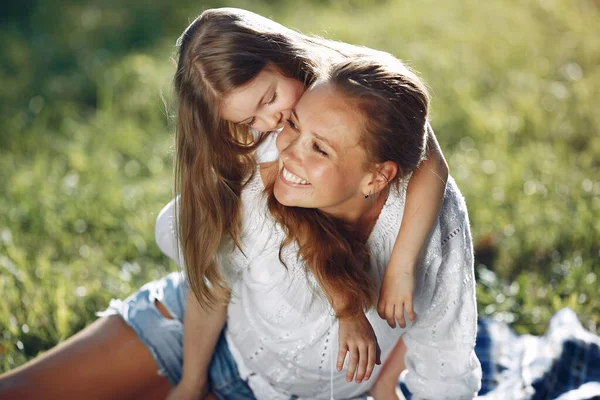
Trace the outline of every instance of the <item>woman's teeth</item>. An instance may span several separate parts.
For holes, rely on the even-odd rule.
[[[285,179],[290,182],[298,184],[306,185],[310,184],[307,181],[293,174],[287,170],[288,169],[283,168],[282,172]]]

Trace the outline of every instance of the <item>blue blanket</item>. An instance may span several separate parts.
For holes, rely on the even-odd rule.
[[[541,337],[527,335],[517,336],[507,324],[488,319],[480,319],[475,350],[482,365],[482,385],[477,400],[583,400],[600,399],[600,338],[584,329],[571,309],[565,308],[556,313],[551,320],[547,332]],[[406,399],[410,400],[411,396],[401,377],[399,385]]]

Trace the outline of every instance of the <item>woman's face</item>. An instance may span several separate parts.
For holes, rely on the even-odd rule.
[[[360,144],[361,131],[365,121],[362,115],[351,102],[338,95],[331,85],[324,83],[310,89],[305,93],[291,113],[291,117],[277,138],[277,147],[280,153],[279,164],[279,173],[274,185],[274,195],[282,205],[309,208],[318,208],[332,215],[343,217],[357,209],[357,202],[364,201],[364,196],[368,191],[368,183],[372,176],[364,168],[367,158],[366,152]]]
[[[247,125],[256,130],[262,132],[272,131],[282,127],[291,114],[292,109],[298,101],[304,90],[304,86],[300,81],[284,76],[276,67],[267,66],[249,83],[234,90],[225,97],[220,110],[221,118],[235,123]]]

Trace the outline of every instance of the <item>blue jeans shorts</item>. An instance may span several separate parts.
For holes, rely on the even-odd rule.
[[[158,374],[167,378],[174,387],[180,380],[182,375],[183,359],[183,321],[185,306],[185,300],[188,288],[184,275],[176,271],[159,280],[147,283],[136,292],[124,300],[111,300],[109,307],[104,311],[97,314],[102,317],[113,315],[119,315],[134,330],[138,337],[150,351],[158,367]],[[235,399],[246,400],[255,400],[254,396],[246,381],[241,379],[235,362],[229,350],[224,333],[226,328],[224,328],[216,345],[208,372],[213,394],[220,400]],[[166,318],[157,307],[156,302],[161,303],[173,319]]]

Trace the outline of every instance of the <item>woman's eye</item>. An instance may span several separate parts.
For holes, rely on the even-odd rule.
[[[277,97],[277,92],[274,92],[273,96],[269,102],[265,104],[270,105],[271,105],[276,101]]]
[[[256,119],[254,116],[246,125],[250,127],[251,128],[253,127],[251,126],[255,123]]]
[[[324,156],[326,156],[328,155],[323,149],[318,146],[318,144],[314,143],[313,145],[313,149],[317,152]]]
[[[297,128],[293,121],[290,119],[288,119],[287,122],[291,129],[295,131],[297,131]]]

